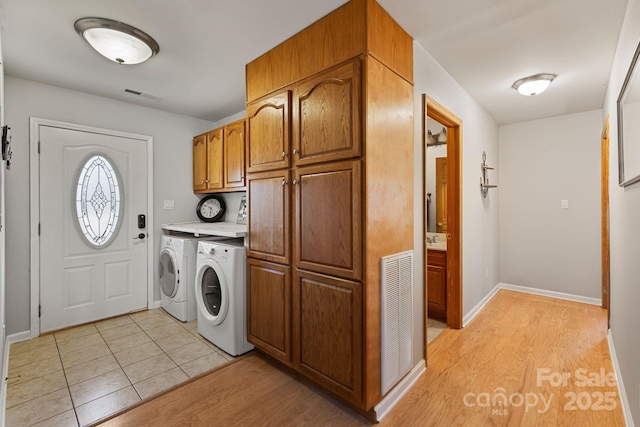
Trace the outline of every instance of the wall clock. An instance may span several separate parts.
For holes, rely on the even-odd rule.
[[[208,222],[216,222],[222,220],[224,216],[226,208],[224,200],[221,196],[215,195],[209,195],[201,199],[197,206],[196,212],[201,221]]]

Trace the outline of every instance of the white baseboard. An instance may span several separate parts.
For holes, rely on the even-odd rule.
[[[379,422],[391,411],[400,400],[411,388],[418,379],[426,370],[426,363],[423,358],[377,405],[374,408],[376,416],[376,421]]]
[[[587,297],[540,289],[527,287],[504,283],[498,283],[484,298],[463,317],[463,327],[466,327],[482,310],[486,305],[496,294],[501,289],[502,289],[531,294],[566,300],[593,305],[600,306],[602,305],[602,300],[594,298]]]
[[[629,427],[634,427],[634,423],[630,409],[630,405],[628,399],[620,371],[620,368],[616,353],[610,329],[607,334],[607,339],[612,362],[615,377],[617,382],[619,395],[626,426]]]
[[[500,289],[500,284],[498,284],[474,307],[463,317],[463,327],[466,327],[482,310],[485,306],[496,294]]]
[[[156,300],[158,301],[154,301],[150,307],[147,309],[154,309],[161,308],[162,306],[162,300]]]
[[[576,302],[599,306],[602,306],[602,300],[600,299],[558,292],[515,285],[503,283],[499,283],[498,286],[502,289],[543,296]]]
[[[15,333],[7,336],[6,341],[6,348],[8,349],[10,344],[19,342],[27,340],[31,338],[31,334],[30,331],[22,331],[24,332]]]

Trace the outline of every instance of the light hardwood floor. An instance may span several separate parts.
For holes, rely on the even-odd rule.
[[[501,290],[469,326],[461,330],[446,329],[429,347],[428,370],[379,425],[387,426],[624,426],[617,386],[603,384],[613,372],[606,336],[606,312],[599,307]],[[278,369],[260,356],[251,355],[105,422],[103,426],[298,426],[307,425],[366,426],[372,423],[306,383]],[[499,406],[497,396],[506,395],[507,406]],[[582,376],[588,377],[592,383],[581,386]]]

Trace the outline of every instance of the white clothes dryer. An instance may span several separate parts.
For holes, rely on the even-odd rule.
[[[165,311],[180,321],[187,322],[197,318],[194,284],[196,264],[196,252],[199,239],[193,236],[162,235],[161,238],[158,275],[160,284],[161,306]]]
[[[233,240],[222,242],[212,242],[202,241],[198,243],[195,286],[198,326],[198,332],[209,341],[231,355],[236,356],[252,350],[253,346],[247,342],[246,301],[246,249],[242,243]]]

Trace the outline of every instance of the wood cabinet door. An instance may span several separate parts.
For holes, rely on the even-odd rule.
[[[200,135],[193,138],[193,155],[192,159],[193,165],[193,191],[199,191],[206,190],[207,182],[207,152],[206,135]]]
[[[248,224],[248,256],[265,260],[286,264],[290,263],[291,246],[290,241],[290,170],[281,170],[249,174],[247,180]]]
[[[294,125],[293,160],[296,165],[301,165],[352,158],[360,156],[361,136],[361,68],[359,59],[339,67],[329,70],[304,81],[295,87],[294,102]]]
[[[247,291],[248,322],[247,329],[248,340],[258,348],[278,359],[287,363],[291,361],[291,286],[290,267],[248,258]]]
[[[224,188],[230,188],[245,187],[245,158],[244,154],[245,146],[245,120],[240,120],[224,127]]]
[[[290,118],[291,112],[290,107],[291,91],[287,90],[268,98],[253,102],[247,106],[247,151],[246,156],[247,172],[251,173],[279,169],[288,168],[290,164]]]
[[[446,270],[444,267],[429,265],[427,267],[427,290],[428,312],[429,317],[446,320]]]
[[[361,279],[362,252],[361,243],[362,214],[361,201],[361,181],[360,160],[296,168],[293,184],[295,193],[294,236],[295,245],[294,262],[299,268],[340,277],[357,280]]]
[[[219,128],[206,133],[207,151],[207,189],[222,189],[224,185],[223,180],[223,129]]]
[[[295,273],[293,294],[294,320],[294,363],[300,372],[342,397],[354,403],[359,403],[362,399],[362,299],[360,283],[308,272],[296,269]]]

